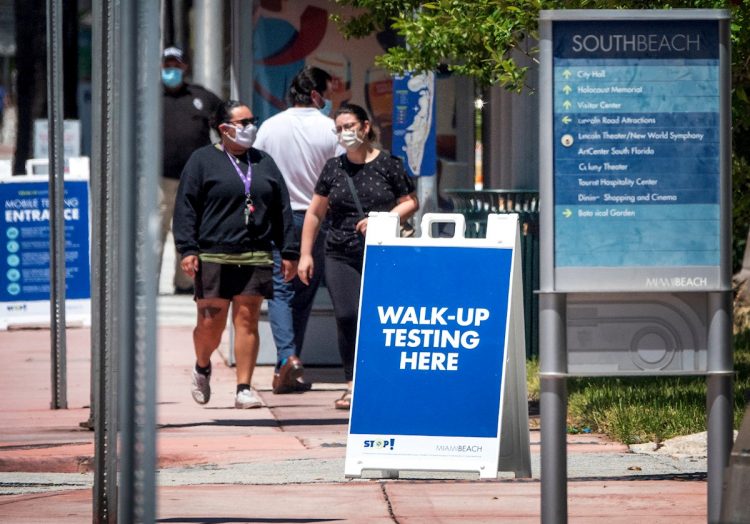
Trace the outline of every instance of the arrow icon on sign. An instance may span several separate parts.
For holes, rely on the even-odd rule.
[[[569,71],[571,70],[564,70],[562,74],[565,79],[569,79],[572,75],[573,74]]]
[[[562,119],[562,122],[565,124],[567,124],[571,122],[571,118],[569,116],[565,115]]]
[[[562,213],[565,218],[570,218],[568,217],[572,216],[572,211],[569,209],[565,209]]]
[[[562,103],[564,109],[569,109],[572,107],[572,103],[570,101],[566,100]]]
[[[567,85],[565,85],[562,90],[566,94],[570,94],[570,93],[572,90],[571,86]]]

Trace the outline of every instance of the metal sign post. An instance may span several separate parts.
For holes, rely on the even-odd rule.
[[[706,375],[708,379],[708,520],[719,518],[722,472],[728,461],[732,431],[731,390],[732,385],[730,231],[731,203],[730,159],[729,14],[726,10],[675,10],[660,11],[602,10],[542,11],[540,15],[541,53],[540,85],[546,86],[540,101],[541,267],[540,276],[543,343],[540,348],[542,392],[542,522],[561,522],[567,518],[565,452],[566,376]]]
[[[115,174],[117,121],[114,113],[115,97],[115,0],[92,3],[92,127],[93,131],[91,192],[92,216],[91,293],[91,320],[92,400],[90,421],[95,433],[94,443],[95,459],[93,494],[93,521],[100,523],[115,523],[117,518],[117,414],[118,394],[117,375],[118,369],[117,336],[118,330],[116,249],[118,244],[116,236],[117,227],[116,182]]]
[[[154,522],[156,517],[155,479],[156,457],[156,272],[158,216],[156,199],[161,161],[161,102],[159,80],[159,3],[145,0],[129,0],[119,3],[115,19],[119,24],[119,39],[115,53],[119,65],[117,105],[116,109],[119,127],[118,162],[119,193],[118,256],[119,308],[118,331],[120,373],[119,384],[120,465],[118,501],[118,522]]]
[[[67,409],[66,332],[65,309],[66,287],[65,252],[63,146],[63,118],[62,19],[62,4],[53,0],[47,0],[47,64],[50,143],[49,152],[49,198],[48,207],[50,211],[49,223],[50,291],[51,355],[51,373],[53,397],[51,403],[52,409]]]

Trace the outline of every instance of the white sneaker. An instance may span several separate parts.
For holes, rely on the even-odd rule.
[[[246,409],[257,408],[261,407],[263,403],[257,395],[254,390],[250,389],[244,389],[237,393],[235,400],[235,408],[240,409]]]
[[[211,394],[210,381],[210,373],[208,376],[198,373],[193,367],[192,374],[192,384],[191,393],[195,402],[202,405],[208,403]]]

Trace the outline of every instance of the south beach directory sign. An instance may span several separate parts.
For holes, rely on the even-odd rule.
[[[554,279],[557,291],[706,291],[720,289],[727,278],[724,242],[728,242],[729,178],[728,142],[729,96],[724,80],[728,57],[727,37],[713,11],[554,11],[551,23],[551,83],[549,165],[553,183]]]
[[[540,333],[546,333],[540,343],[541,421],[541,464],[542,522],[556,522],[567,513],[565,430],[567,423],[566,378],[573,376],[636,376],[705,375],[707,383],[708,476],[708,521],[719,521],[723,474],[728,464],[732,440],[731,264],[730,229],[731,216],[729,10],[667,9],[663,10],[541,10],[539,19],[540,67]]]

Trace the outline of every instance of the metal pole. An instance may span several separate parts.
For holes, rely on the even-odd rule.
[[[232,0],[231,7],[231,26],[230,30],[231,48],[230,79],[230,99],[239,100],[247,104],[252,108],[253,98],[253,77],[252,16],[255,0]],[[229,322],[228,327],[229,333],[228,364],[233,367],[236,362],[234,350],[234,330],[233,323]]]
[[[161,163],[161,136],[159,78],[159,3],[148,0],[123,0],[120,4],[121,36],[119,61],[121,65],[120,94],[118,98],[120,134],[119,140],[120,154],[119,177],[121,181],[119,229],[119,289],[121,313],[120,336],[120,435],[120,484],[118,522],[155,522],[156,408],[156,265],[158,244],[157,184]]]
[[[252,16],[255,0],[232,0],[231,7],[231,54],[230,77],[230,98],[242,101],[252,107],[253,99],[253,47]]]
[[[423,216],[427,213],[431,213],[438,212],[437,201],[437,194],[438,190],[437,183],[437,174],[430,176],[422,176],[416,177],[416,191],[419,202],[419,208],[412,219],[417,235],[425,234],[421,230],[421,221]]]
[[[541,519],[543,523],[567,522],[567,451],[566,444],[567,382],[566,294],[555,292],[554,255],[554,197],[553,176],[552,155],[547,153],[553,150],[552,130],[548,121],[540,121],[539,143],[541,208],[540,213],[540,276],[539,316],[540,385],[541,389],[540,407],[541,437]],[[540,52],[542,56],[552,57],[551,38],[551,21],[540,19]],[[552,90],[541,91],[539,114],[552,116]],[[539,67],[539,86],[551,85],[553,79],[551,61],[547,61]]]
[[[175,45],[186,51],[189,44],[188,26],[187,24],[188,20],[187,9],[185,0],[172,0],[172,7],[171,12],[173,28],[173,42],[166,42],[167,45]]]
[[[708,334],[707,421],[708,438],[707,453],[708,498],[707,503],[708,522],[719,522],[724,474],[728,465],[733,441],[733,397],[732,393],[733,373],[732,322],[732,298],[731,291],[708,293],[709,311],[711,315]]]
[[[541,472],[541,523],[546,524],[567,522],[567,459],[566,436],[567,396],[566,380],[567,368],[565,307],[567,295],[559,293],[541,293],[540,298],[540,376],[541,396],[540,400]]]
[[[114,228],[116,208],[113,197],[115,128],[114,109],[115,88],[114,75],[114,42],[115,26],[113,0],[106,0],[92,4],[92,29],[93,33],[92,60],[93,66],[92,91],[92,167],[90,181],[92,200],[92,326],[91,338],[92,352],[92,425],[95,432],[95,463],[93,497],[93,521],[100,523],[115,523],[117,515],[117,372],[114,336],[117,316],[114,305],[116,279],[115,260],[116,238]]]
[[[223,41],[223,3],[207,0],[196,0],[194,7],[196,36],[193,80],[213,92],[221,96],[223,85],[223,47],[217,44]]]
[[[707,513],[709,522],[720,522],[724,476],[729,463],[733,441],[733,357],[732,330],[733,326],[731,264],[731,211],[732,207],[731,160],[731,63],[729,16],[728,11],[721,11],[721,18],[718,22],[720,37],[720,96],[721,126],[720,130],[721,156],[721,210],[724,227],[721,237],[722,268],[721,275],[722,291],[708,293],[708,311],[710,316],[708,326],[707,391],[707,474],[708,478]]]
[[[47,0],[47,87],[49,139],[49,166],[50,250],[50,287],[51,359],[52,409],[67,409],[66,387],[65,284],[66,286],[64,207],[63,111],[62,16],[62,3],[54,0]]]

